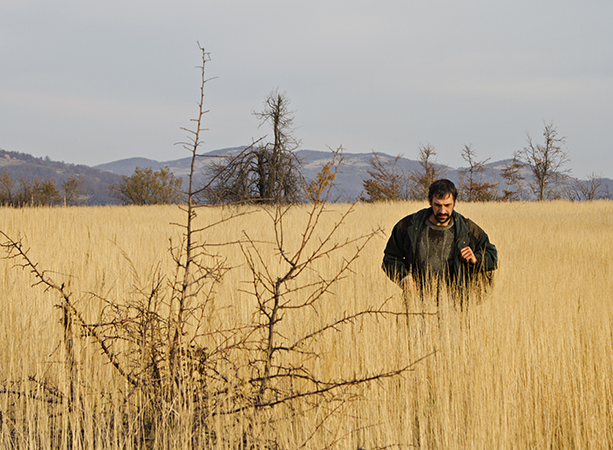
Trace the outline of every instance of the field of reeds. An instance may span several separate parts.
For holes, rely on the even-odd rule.
[[[332,235],[332,245],[351,242],[312,261],[281,296],[286,308],[275,323],[276,343],[295,342],[316,331],[297,352],[277,351],[274,368],[300,368],[277,381],[272,376],[258,393],[247,382],[262,364],[263,328],[249,326],[261,323],[254,273],[265,274],[274,281],[287,265],[276,248],[272,213],[263,209],[198,209],[198,227],[224,219],[222,223],[198,234],[210,260],[221,261],[228,271],[201,293],[207,300],[185,331],[192,343],[201,342],[208,359],[219,353],[214,377],[199,380],[201,389],[216,393],[200,397],[200,404],[180,408],[171,398],[151,394],[153,387],[133,383],[120,373],[100,347],[100,338],[112,343],[110,350],[131,373],[138,361],[130,358],[130,345],[112,340],[110,326],[97,341],[87,332],[136,298],[152,298],[171,284],[177,266],[168,249],[181,241],[184,213],[176,206],[3,209],[0,214],[0,230],[18,243],[39,271],[67,293],[83,321],[74,324],[68,348],[61,295],[35,277],[21,257],[0,260],[0,448],[143,448],[394,449],[427,448],[522,449],[613,448],[613,202],[537,203],[458,203],[457,210],[483,227],[498,249],[500,262],[493,287],[482,302],[458,313],[442,299],[439,315],[430,303],[426,316],[407,314],[402,291],[387,279],[380,268],[383,249],[392,227],[401,217],[424,206],[417,203],[358,204]],[[283,215],[283,246],[290,251],[299,249],[310,207],[298,205]],[[317,225],[311,247],[329,235],[349,205],[330,204]],[[294,308],[318,281],[340,274],[315,303]],[[126,323],[138,317],[127,315],[114,326],[128,337]],[[66,355],[71,351],[75,360],[68,369]],[[157,386],[163,376],[147,378]]]

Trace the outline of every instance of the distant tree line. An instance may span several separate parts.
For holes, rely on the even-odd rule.
[[[462,151],[462,157],[468,166],[459,171],[459,196],[464,201],[511,201],[535,199],[539,201],[558,199],[565,199],[578,201],[604,199],[611,199],[611,193],[603,186],[601,178],[594,173],[585,180],[577,180],[570,177],[570,170],[565,167],[569,160],[567,151],[564,147],[565,139],[559,135],[553,123],[544,125],[543,136],[544,143],[537,143],[527,134],[527,145],[515,153],[512,160],[503,167],[500,173],[501,180],[490,179],[486,181],[486,165],[490,158],[480,161],[471,145],[465,145]],[[374,152],[370,160],[369,178],[363,181],[364,193],[361,200],[368,202],[408,200],[425,200],[427,196],[427,188],[434,180],[445,176],[445,167],[436,163],[436,151],[432,145],[422,145],[419,149],[419,168],[406,173],[397,171],[396,165],[400,157],[384,160]]]
[[[272,204],[322,201],[321,196],[336,180],[337,171],[343,160],[342,147],[335,151],[311,181],[305,181],[301,173],[302,163],[295,153],[300,141],[294,136],[294,113],[289,107],[290,102],[286,94],[273,90],[266,98],[262,111],[253,113],[260,122],[260,126],[268,125],[271,131],[269,140],[266,135],[235,155],[220,155],[217,161],[205,168],[200,187],[195,189],[193,200],[201,204]],[[459,170],[458,188],[461,200],[471,202],[566,199],[576,201],[611,199],[612,195],[599,176],[593,173],[584,180],[578,180],[571,177],[566,165],[569,161],[564,138],[560,136],[553,123],[544,123],[543,142],[536,142],[528,135],[525,147],[514,154],[512,159],[500,169],[498,178],[486,173],[489,159],[480,160],[471,145],[465,145],[460,153],[467,166]],[[418,168],[407,172],[396,168],[401,156],[390,158],[374,153],[370,157],[367,179],[363,180],[363,190],[360,200],[366,202],[414,200],[426,200],[429,185],[435,180],[446,176],[446,166],[437,163],[435,146],[426,143],[418,148]],[[0,176],[0,204],[13,207],[59,205],[81,205],[87,203],[84,180],[74,175],[59,184],[49,177],[13,177],[5,170]],[[108,187],[108,194],[122,204],[145,205],[178,203],[183,202],[182,179],[174,176],[168,167],[155,171],[150,168],[137,167],[132,175],[123,177]],[[50,161],[29,157],[37,164],[50,165]],[[29,155],[14,154],[22,159]]]
[[[0,175],[6,170],[12,183],[10,199],[5,188],[5,198],[1,200],[5,204],[32,206],[32,194],[28,188],[28,185],[39,187],[52,179],[60,199],[53,195],[42,199],[44,204],[53,204],[64,205],[65,192],[62,184],[70,180],[79,180],[79,188],[75,197],[72,201],[69,188],[66,204],[83,205],[102,205],[116,202],[108,194],[108,186],[118,181],[120,176],[110,172],[100,170],[89,166],[53,161],[48,157],[40,158],[28,154],[0,149]],[[20,198],[28,198],[26,202],[20,202]],[[53,193],[53,189],[46,191]],[[34,189],[39,192],[42,189]]]
[[[213,205],[251,203],[260,204],[277,203],[320,202],[322,192],[329,192],[328,187],[335,182],[338,168],[342,161],[342,148],[338,149],[310,182],[305,182],[300,172],[301,163],[294,153],[300,143],[293,135],[293,113],[289,108],[289,98],[273,90],[267,98],[263,110],[253,114],[261,121],[260,125],[269,124],[273,138],[265,143],[265,137],[235,155],[223,155],[205,170],[204,181],[194,197],[200,203]],[[526,146],[514,154],[513,158],[500,171],[500,179],[486,175],[488,159],[481,160],[471,145],[464,146],[460,154],[467,165],[459,171],[459,191],[461,200],[469,202],[567,199],[580,201],[612,198],[599,176],[591,175],[585,180],[572,179],[564,165],[569,161],[564,137],[560,137],[555,126],[551,123],[544,126],[542,143],[536,143],[528,134]],[[436,162],[436,148],[427,143],[419,147],[418,168],[407,172],[398,170],[396,166],[401,157],[387,158],[373,152],[360,200],[367,202],[411,200],[423,201],[427,199],[428,188],[433,181],[446,176],[446,167]],[[181,197],[181,180],[174,177],[167,167],[156,172],[138,167],[133,175],[110,187],[111,195],[125,204],[139,204],[177,203]]]
[[[0,204],[3,206],[18,207],[31,206],[55,206],[60,205],[73,206],[85,204],[87,199],[84,184],[82,179],[78,177],[70,177],[58,187],[55,180],[48,178],[36,178],[32,180],[24,177],[13,178],[5,169],[0,176]]]

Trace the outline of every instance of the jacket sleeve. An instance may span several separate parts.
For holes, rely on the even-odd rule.
[[[498,259],[497,250],[494,244],[490,243],[489,239],[483,248],[483,252],[481,258],[481,263],[483,270],[487,271],[491,271],[497,269],[498,263]]]
[[[396,224],[393,229],[390,237],[385,248],[384,253],[382,268],[389,278],[396,283],[400,284],[401,280],[410,275],[407,265],[406,250],[409,244],[408,240],[407,229],[409,219],[407,217]]]
[[[494,244],[491,243],[487,234],[479,227],[471,221],[469,221],[469,228],[476,240],[476,243],[474,247],[474,252],[477,259],[477,266],[479,270],[486,271],[491,271],[497,269],[498,263],[498,257],[497,250]]]

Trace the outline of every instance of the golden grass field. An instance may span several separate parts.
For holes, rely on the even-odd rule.
[[[320,356],[307,362],[311,371],[323,379],[338,380],[401,368],[435,350],[402,375],[342,389],[331,398],[310,408],[306,398],[300,414],[289,414],[287,409],[266,411],[266,422],[254,422],[250,412],[213,420],[217,435],[210,448],[242,448],[241,435],[230,432],[247,427],[263,439],[260,448],[307,449],[522,449],[613,448],[613,201],[577,203],[557,201],[540,203],[459,203],[456,209],[483,227],[498,249],[500,261],[492,291],[481,305],[471,307],[459,318],[443,314],[439,326],[430,326],[426,345],[415,347],[408,330],[418,319],[413,316],[367,316],[337,330],[325,333],[311,348]],[[78,439],[58,438],[71,424],[63,407],[44,400],[51,385],[64,390],[62,335],[57,294],[35,285],[30,273],[6,258],[0,262],[1,283],[0,320],[0,448],[136,448],[129,434],[139,432],[119,400],[129,389],[89,339],[79,338],[76,346],[81,394],[82,431]],[[57,283],[66,283],[86,315],[94,320],[100,307],[88,292],[119,302],[136,288],[146,286],[158,264],[163,273],[174,273],[168,250],[170,237],[177,243],[182,231],[171,223],[184,221],[183,213],[176,206],[1,209],[0,229],[16,240],[21,237],[30,257]],[[352,312],[376,308],[403,313],[403,292],[387,279],[380,268],[383,249],[392,226],[402,217],[424,206],[417,203],[358,204],[341,228],[336,240],[360,236],[380,227],[383,232],[368,242],[349,273],[317,307],[288,311],[280,325],[284,337],[299,336]],[[207,320],[210,327],[253,321],[254,299],[248,294],[250,274],[238,245],[216,248],[232,268],[219,286]],[[265,212],[254,208],[250,214],[230,220],[201,238],[209,242],[232,242],[246,235],[257,241],[272,241],[272,224]],[[294,207],[283,222],[287,246],[296,246],[309,207]],[[150,448],[190,448],[190,430],[176,426],[162,439],[150,443]],[[353,246],[316,263],[303,282],[335,272]],[[322,234],[332,226],[348,205],[330,205],[321,224]],[[265,264],[273,274],[280,267],[279,258],[266,244],[259,244]],[[233,211],[209,208],[198,210],[198,224],[205,224]]]

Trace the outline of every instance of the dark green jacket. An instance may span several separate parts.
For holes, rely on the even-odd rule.
[[[482,274],[496,269],[498,260],[496,247],[490,243],[487,234],[473,222],[455,211],[452,212],[455,228],[455,246],[452,258],[452,268],[450,266],[451,282],[465,285],[478,274]],[[432,208],[426,208],[403,218],[394,227],[385,249],[382,268],[392,281],[397,283],[410,274],[417,279],[418,275],[416,263],[416,248],[418,239],[425,222],[432,212]],[[472,264],[461,261],[459,257],[461,249],[469,245],[477,258],[477,264]]]

